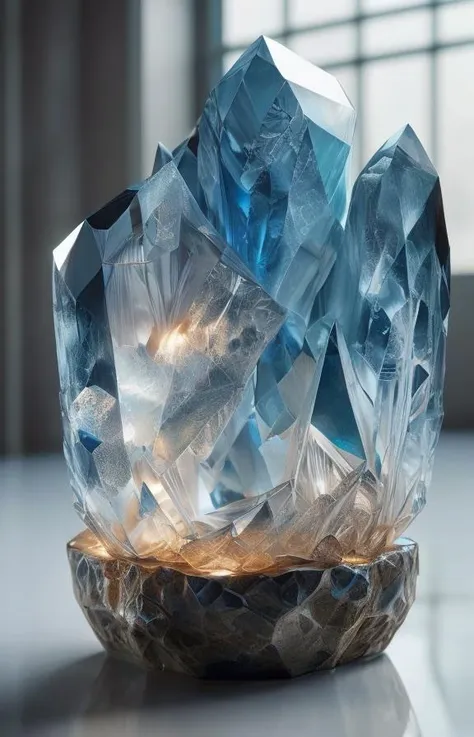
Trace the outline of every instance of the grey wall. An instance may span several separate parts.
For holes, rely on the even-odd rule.
[[[452,277],[451,302],[451,311],[449,319],[448,350],[445,397],[445,427],[463,429],[474,428],[474,275],[468,274],[457,274]]]
[[[185,138],[189,133],[194,121],[194,92],[193,75],[194,45],[193,30],[195,23],[193,8],[204,7],[204,0],[141,0],[142,13],[141,24],[141,94],[142,168],[144,173],[148,173],[152,166],[156,150],[157,140],[161,141],[169,148],[173,148]]]

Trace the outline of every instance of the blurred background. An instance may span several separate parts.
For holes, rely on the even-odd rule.
[[[60,450],[61,442],[51,310],[50,281],[52,248],[81,220],[128,185],[150,173],[157,140],[174,147],[191,128],[212,85],[254,38],[263,33],[279,39],[302,55],[337,75],[359,113],[354,159],[355,173],[385,139],[409,120],[440,171],[452,250],[453,281],[446,397],[445,428],[474,428],[474,392],[469,388],[474,357],[474,177],[474,0],[175,0],[41,0],[0,0],[2,111],[0,118],[2,193],[0,200],[0,331],[3,338],[0,365],[0,455],[36,454]]]

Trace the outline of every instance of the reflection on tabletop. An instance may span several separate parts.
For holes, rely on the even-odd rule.
[[[0,709],[0,722],[10,719],[12,735],[107,735],[173,735],[200,737],[260,736],[271,734],[276,737],[289,735],[338,737],[422,737],[406,690],[390,658],[384,655],[374,660],[294,680],[235,682],[200,681],[172,674],[148,673],[128,664],[100,655],[94,655],[71,664],[43,680],[37,679],[20,696],[14,713],[6,714],[5,704]]]

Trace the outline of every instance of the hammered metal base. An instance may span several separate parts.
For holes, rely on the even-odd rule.
[[[68,544],[68,551],[76,598],[97,637],[108,652],[133,660],[148,668],[177,671],[199,677],[234,678],[290,677],[347,663],[357,658],[377,655],[385,649],[404,620],[414,600],[418,570],[418,546],[406,538],[370,563],[360,564],[348,562],[323,570],[307,567],[299,567],[270,574],[209,576],[196,575],[190,570],[158,566],[156,562],[114,559],[106,553],[92,533],[86,530]]]

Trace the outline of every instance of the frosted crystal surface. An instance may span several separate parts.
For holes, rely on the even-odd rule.
[[[350,197],[348,174],[355,113],[337,80],[269,39],[257,39],[211,93],[195,132],[172,153],[159,145],[152,176],[117,197],[79,226],[54,252],[54,305],[65,449],[77,511],[113,554],[186,561],[200,570],[261,570],[291,556],[301,560],[375,555],[401,533],[423,505],[441,423],[445,345],[449,304],[449,252],[438,176],[416,136],[408,126],[384,144],[360,173]]]

